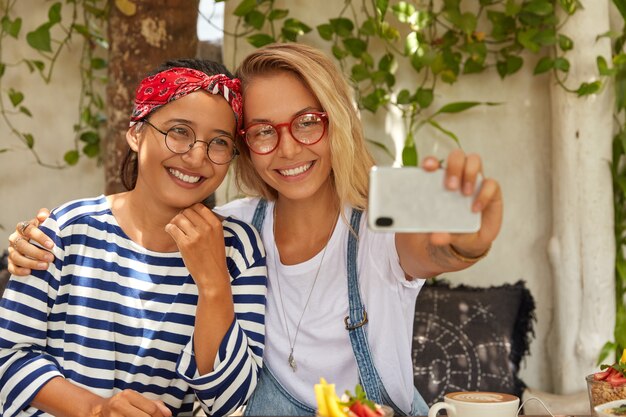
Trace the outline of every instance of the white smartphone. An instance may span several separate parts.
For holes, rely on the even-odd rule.
[[[465,196],[459,191],[451,191],[445,188],[444,183],[445,170],[441,169],[432,172],[428,172],[416,167],[382,167],[374,166],[370,172],[368,214],[368,224],[370,229],[378,231],[409,232],[418,232],[423,233],[434,232],[469,233],[478,231],[480,227],[481,217],[480,213],[472,213],[471,206],[482,182],[478,180],[473,195]]]

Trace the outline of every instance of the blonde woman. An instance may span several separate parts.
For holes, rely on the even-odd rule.
[[[348,84],[331,60],[318,50],[301,44],[276,44],[257,50],[245,58],[237,71],[244,95],[244,127],[238,140],[241,153],[236,165],[238,184],[252,197],[234,201],[217,209],[222,215],[232,215],[254,224],[259,230],[266,248],[269,284],[266,317],[266,342],[263,371],[256,390],[245,409],[247,415],[310,415],[316,413],[313,386],[321,376],[334,383],[340,393],[361,383],[372,400],[392,406],[396,413],[404,415],[426,415],[427,406],[413,385],[411,354],[412,323],[416,298],[425,279],[442,273],[467,268],[486,255],[501,226],[502,203],[499,185],[494,179],[485,178],[472,209],[482,213],[482,224],[478,233],[453,235],[444,233],[420,234],[375,233],[367,229],[363,211],[367,209],[367,177],[373,160],[366,147],[359,119]],[[446,184],[451,192],[473,193],[477,176],[482,170],[480,157],[457,151],[450,153],[446,163]],[[10,262],[14,274],[36,266],[36,262],[11,249]],[[41,261],[43,255],[21,239],[17,248],[24,254]],[[438,169],[436,158],[426,158],[422,166],[428,170]],[[39,241],[36,227],[26,226],[25,235]],[[19,230],[10,236],[10,242],[20,237]]]

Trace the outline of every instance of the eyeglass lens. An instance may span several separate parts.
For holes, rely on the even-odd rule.
[[[272,152],[278,145],[280,134],[278,130],[281,126],[288,125],[290,133],[294,139],[303,144],[308,145],[313,144],[320,140],[325,131],[325,122],[321,114],[311,113],[296,116],[290,123],[274,125],[267,123],[261,123],[250,126],[245,132],[247,144],[253,151],[260,154],[264,154]]]
[[[207,146],[207,153],[210,160],[217,164],[224,164],[230,162],[236,154],[234,142],[230,138],[224,137],[217,137],[208,142],[201,141],[197,141],[195,133],[193,129],[186,125],[175,125],[168,130],[165,137],[166,145],[170,151],[179,154],[183,154],[191,150],[196,142],[204,142]]]

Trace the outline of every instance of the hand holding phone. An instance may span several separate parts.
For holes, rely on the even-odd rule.
[[[428,233],[432,232],[473,233],[480,229],[481,214],[472,212],[471,208],[473,201],[480,189],[481,181],[477,181],[474,193],[466,196],[459,191],[448,190],[444,185],[445,171],[441,169],[429,172],[417,167],[375,167],[370,170],[368,224],[371,230],[382,231]]]

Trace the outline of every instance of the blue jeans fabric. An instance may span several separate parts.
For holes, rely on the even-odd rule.
[[[378,403],[388,405],[393,408],[396,415],[406,415],[408,414],[395,405],[386,391],[375,367],[370,353],[369,346],[365,332],[366,319],[366,312],[362,305],[359,288],[357,269],[358,233],[362,212],[358,210],[353,210],[351,218],[351,225],[355,233],[350,233],[348,244],[348,277],[349,315],[346,319],[346,326],[350,334],[350,339],[357,363],[360,383],[364,388],[369,398]],[[265,363],[256,388],[249,400],[243,415],[252,416],[298,416],[315,415],[315,410],[298,400],[286,390],[274,376]],[[415,387],[411,410],[408,415],[426,415],[428,411],[428,406]],[[267,204],[266,200],[260,200],[253,217],[252,224],[261,232]]]

